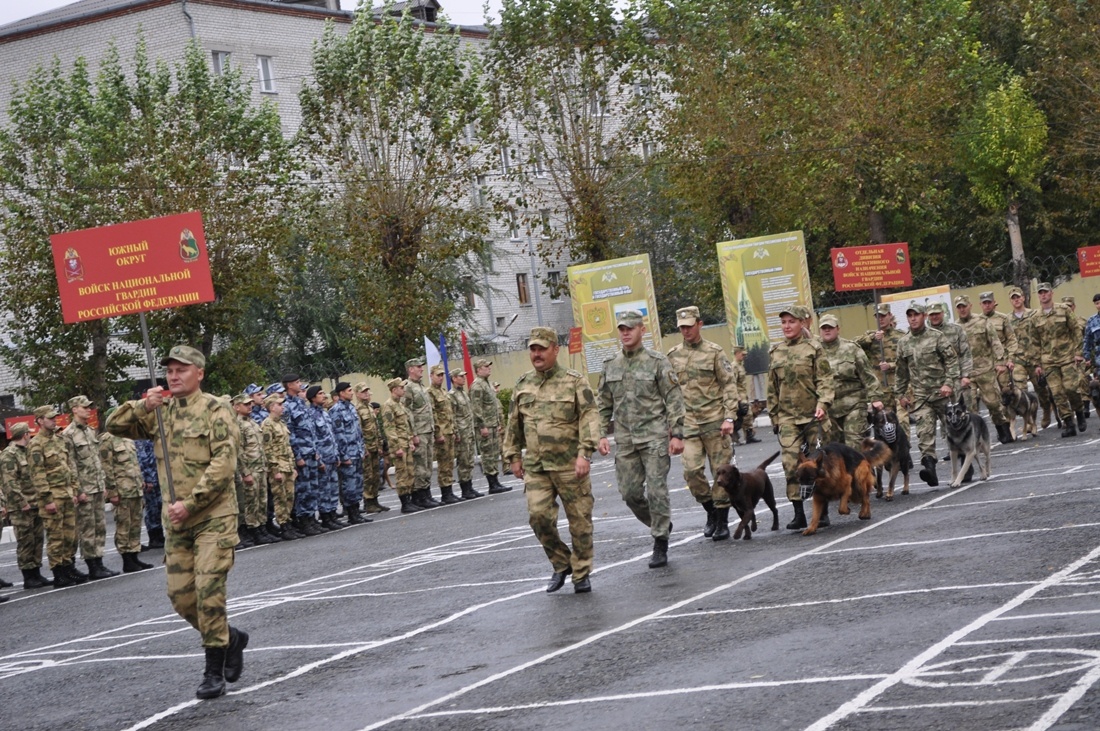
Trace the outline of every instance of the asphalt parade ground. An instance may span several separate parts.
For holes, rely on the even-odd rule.
[[[244,675],[225,697],[210,701],[194,700],[203,665],[198,635],[171,612],[156,551],[142,555],[159,568],[60,590],[3,590],[11,600],[0,606],[0,729],[292,729],[417,731],[431,729],[846,729],[923,730],[1100,729],[1100,482],[1100,420],[1092,418],[1086,434],[1065,440],[1052,427],[1033,440],[994,448],[992,479],[948,489],[948,465],[940,463],[940,488],[929,488],[913,474],[911,495],[873,501],[871,521],[831,513],[832,526],[811,537],[770,529],[770,512],[758,505],[759,530],[750,541],[714,542],[701,536],[705,515],[685,490],[678,458],[670,473],[674,525],[667,567],[651,571],[649,531],[630,515],[615,489],[612,457],[593,462],[596,565],[591,594],[544,593],[551,568],[528,527],[522,489],[411,515],[391,511],[369,524],[299,541],[240,551],[230,578],[230,621],[251,633]],[[764,443],[738,448],[738,465],[749,469],[777,450],[775,439],[763,429]],[[0,546],[0,577],[17,580],[13,543]],[[791,517],[778,467],[772,467],[783,527]],[[121,562],[111,547],[105,563],[116,570]],[[385,490],[382,502],[396,506],[393,490]]]

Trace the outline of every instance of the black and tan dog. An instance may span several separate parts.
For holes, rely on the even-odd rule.
[[[889,447],[891,454],[883,469],[889,472],[889,481],[884,500],[893,500],[895,482],[899,473],[903,475],[903,485],[901,494],[905,495],[909,494],[909,473],[913,466],[913,461],[910,452],[910,442],[907,424],[904,428],[899,423],[896,413],[891,409],[886,408],[872,411],[869,416],[875,439],[884,443]],[[884,498],[882,483],[883,475],[881,470],[876,470],[876,497]]]
[[[1027,440],[1030,436],[1037,437],[1037,416],[1039,405],[1039,398],[1033,393],[1019,387],[1013,382],[1001,386],[1001,401],[1008,419],[1009,432],[1014,439]],[[1022,434],[1017,436],[1015,429],[1017,415],[1022,417],[1024,424]]]
[[[744,540],[750,540],[752,532],[757,530],[755,507],[762,498],[773,514],[772,532],[779,530],[779,516],[772,484],[765,468],[779,456],[780,452],[776,452],[753,470],[742,473],[735,465],[730,464],[720,467],[716,477],[716,483],[725,489],[731,500],[731,506],[740,518],[740,522],[733,535],[735,540],[744,535]]]
[[[802,535],[809,536],[815,533],[829,501],[839,501],[838,513],[842,515],[850,514],[849,501],[861,504],[859,519],[870,520],[870,494],[875,485],[874,469],[885,465],[891,457],[891,451],[888,445],[878,440],[864,439],[861,451],[840,443],[833,442],[824,445],[813,454],[803,457],[796,470],[805,501],[812,493],[813,503],[812,519]]]

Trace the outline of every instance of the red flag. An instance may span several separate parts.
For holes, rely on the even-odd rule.
[[[461,332],[461,340],[463,359],[463,367],[467,374],[466,381],[468,386],[472,385],[476,375],[473,369],[472,364],[467,345],[467,339],[466,334],[463,329]]]

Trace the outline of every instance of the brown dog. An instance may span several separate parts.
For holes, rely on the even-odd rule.
[[[744,531],[744,540],[750,540],[752,532],[757,529],[755,508],[761,497],[773,514],[772,532],[779,530],[779,517],[772,484],[765,470],[768,465],[778,457],[780,453],[776,452],[755,469],[744,473],[740,472],[734,464],[725,465],[720,468],[716,477],[716,483],[725,489],[731,500],[731,506],[741,519],[732,538],[739,539]]]
[[[803,535],[810,536],[817,531],[821,517],[830,500],[839,500],[838,513],[844,515],[851,513],[848,504],[850,500],[861,505],[859,517],[862,521],[870,519],[870,493],[875,487],[875,468],[885,465],[893,455],[888,445],[877,440],[864,439],[861,452],[841,443],[829,443],[821,447],[814,455],[803,457],[796,470],[799,481],[804,493],[811,492],[813,499],[813,517]]]

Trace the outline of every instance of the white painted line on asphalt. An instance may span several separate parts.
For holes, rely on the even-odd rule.
[[[1100,637],[1100,632],[1085,632],[1081,633],[1066,633],[1020,637],[993,638],[978,640],[968,640],[957,642],[958,646],[974,645],[1001,644],[1015,644],[1029,642],[1045,642],[1055,640],[1060,641],[1070,639],[1074,639],[1092,637]]]
[[[871,545],[849,548],[842,548],[821,552],[824,555],[852,552],[859,552],[903,547],[922,546],[960,542],[990,538],[1067,530],[1074,530],[1084,528],[1093,528],[1100,526],[1100,522],[1058,526],[1049,528],[1023,529],[1017,530],[975,534],[919,541],[909,541]]]
[[[929,709],[965,707],[975,707],[992,706],[1019,703],[1030,703],[1047,700],[1053,700],[1062,696],[1054,694],[1029,697],[1020,697],[1005,699],[970,701],[961,701],[891,706],[878,706],[867,708],[862,712],[869,713],[877,713],[898,712]]]
[[[1073,489],[1047,493],[1031,493],[1027,495],[989,499],[977,501],[952,503],[951,505],[935,506],[935,510],[954,509],[962,507],[987,506],[997,504],[1041,499],[1045,499],[1073,494],[1078,494],[1090,491],[1100,491],[1100,487],[1082,487]],[[1004,483],[1009,480],[999,480]]]
[[[1082,610],[1046,613],[1037,613],[1021,614],[999,617],[992,621],[1012,621],[1051,618],[1060,618],[1074,616],[1086,616],[1100,614],[1100,609],[1095,610]]]
[[[1100,664],[1097,664],[1091,671],[1087,673],[1066,693],[1033,724],[1029,727],[1028,731],[1044,731],[1057,723],[1064,713],[1068,710],[1100,680]]]
[[[1065,475],[1072,474],[1081,470],[1084,469],[1084,465],[1078,465],[1065,470],[1060,474]]]

